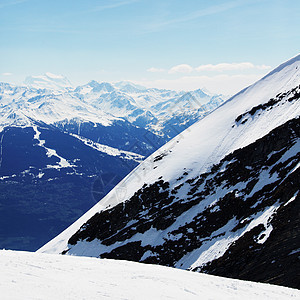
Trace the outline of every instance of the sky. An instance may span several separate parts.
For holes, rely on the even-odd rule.
[[[281,63],[299,53],[300,37],[300,0],[130,0],[0,0],[0,81],[21,84],[28,75],[42,75],[47,72],[65,75],[75,86],[85,84],[91,80],[114,82],[124,80],[129,80],[145,86],[181,90],[189,90],[205,88],[215,93],[233,94],[257,80]]]

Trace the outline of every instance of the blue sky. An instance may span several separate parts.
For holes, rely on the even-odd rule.
[[[299,53],[300,37],[300,0],[159,0],[0,0],[0,81],[20,84],[27,75],[38,75],[47,72],[66,75],[76,85],[86,83],[90,80],[107,81],[130,80],[150,86],[179,89],[193,89],[205,87],[214,92],[233,93],[256,80],[282,62]]]

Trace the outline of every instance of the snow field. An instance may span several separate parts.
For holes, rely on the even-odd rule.
[[[0,289],[1,299],[7,300],[18,299],[29,300],[42,299],[120,299],[172,299],[235,300],[245,299],[268,300],[300,299],[300,291],[293,289],[271,285],[237,280],[196,273],[161,266],[141,264],[133,262],[57,255],[0,250]]]

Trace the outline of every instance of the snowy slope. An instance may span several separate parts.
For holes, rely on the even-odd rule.
[[[255,84],[242,91],[209,115],[176,137],[143,162],[105,197],[88,212],[58,236],[39,250],[40,252],[61,253],[73,255],[123,259],[164,265],[251,280],[276,283],[293,287],[299,287],[296,277],[299,233],[299,218],[297,214],[299,202],[300,131],[299,126],[300,104],[300,54],[277,68]]]
[[[219,163],[221,159],[235,150],[246,146],[254,142],[285,122],[298,116],[300,111],[299,101],[285,103],[269,111],[264,111],[260,116],[256,116],[246,123],[237,125],[235,120],[240,115],[250,110],[254,107],[267,102],[278,94],[292,89],[300,84],[300,54],[274,70],[262,79],[233,97],[212,113],[186,130],[152,155],[125,178],[116,188],[76,222],[56,238],[43,247],[40,251],[59,253],[68,248],[68,239],[90,218],[97,212],[116,205],[131,198],[135,192],[142,188],[144,184],[150,184],[162,179],[169,182],[172,187],[177,185],[177,180],[186,170],[189,174],[185,179],[193,178],[209,170],[213,164]],[[125,191],[120,199],[118,195],[118,190]]]
[[[297,290],[265,284],[254,283],[195,273],[159,266],[142,264],[125,261],[107,260],[99,260],[91,258],[67,257],[52,255],[22,252],[0,251],[0,265],[1,269],[0,282],[1,299],[54,299],[102,299],[201,299],[205,300],[212,299],[217,300],[238,299],[275,300],[296,299],[300,297],[300,292]]]

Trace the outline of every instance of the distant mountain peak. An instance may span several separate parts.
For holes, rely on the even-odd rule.
[[[115,89],[114,88],[110,83],[106,82],[99,82],[95,80],[91,80],[87,85],[87,86],[91,87],[93,92],[111,92]]]
[[[117,88],[121,90],[126,90],[127,92],[134,91],[142,91],[147,90],[147,88],[141,85],[136,84],[130,81],[122,81],[118,82],[115,82],[113,85]]]
[[[34,75],[26,77],[24,84],[32,88],[41,89],[60,90],[64,90],[72,88],[73,86],[69,80],[68,79],[68,78],[62,75],[58,75],[48,72],[47,72],[43,75]]]

